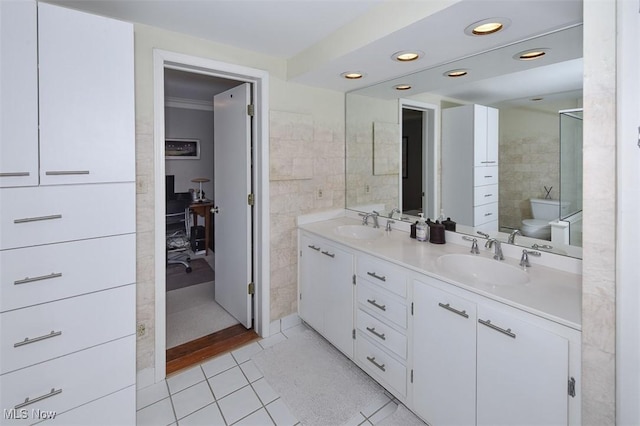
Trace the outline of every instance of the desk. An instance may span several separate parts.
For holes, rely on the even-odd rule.
[[[193,226],[197,226],[198,222],[198,216],[204,217],[205,229],[205,255],[208,255],[210,235],[210,227],[211,215],[210,210],[213,206],[213,202],[208,200],[201,202],[193,202],[189,207],[193,217]]]

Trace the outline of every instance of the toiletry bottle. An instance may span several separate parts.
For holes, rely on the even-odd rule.
[[[419,218],[418,222],[416,226],[416,239],[419,241],[423,241],[423,242],[428,240],[428,230],[426,222],[424,220],[423,213],[419,213]]]
[[[445,229],[445,230],[452,231],[456,232],[456,222],[451,220],[450,216],[449,218],[448,216],[447,220],[440,222],[444,225]]]
[[[434,223],[430,223],[429,230],[430,238],[430,242],[434,244],[445,244],[445,227],[437,219]]]

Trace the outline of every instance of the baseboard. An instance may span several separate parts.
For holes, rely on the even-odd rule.
[[[286,330],[295,326],[301,324],[301,320],[297,313],[295,313],[282,318],[271,322],[269,329],[270,336],[274,335],[281,332],[281,331]]]
[[[136,389],[139,390],[152,385],[155,383],[155,368],[150,367],[139,371],[137,373]]]

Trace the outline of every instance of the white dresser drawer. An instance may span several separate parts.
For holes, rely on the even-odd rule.
[[[374,341],[390,350],[404,359],[406,359],[407,353],[407,338],[405,334],[399,332],[360,309],[357,310],[357,327],[363,334],[369,336]]]
[[[23,188],[0,188],[0,205],[2,205],[2,214],[0,218],[0,250],[105,236],[131,233],[135,232],[135,183],[115,183],[109,184],[46,186]]]
[[[474,206],[478,206],[497,202],[498,200],[499,192],[498,185],[496,184],[494,185],[478,186],[474,188]]]
[[[474,208],[474,226],[478,226],[490,222],[498,220],[498,203],[492,203],[486,205],[478,206]]]
[[[480,186],[498,184],[499,174],[499,170],[498,166],[492,166],[488,167],[474,167],[474,186]]]
[[[134,283],[136,278],[135,257],[135,233],[117,236],[0,251],[0,312],[6,311],[126,284]]]
[[[357,300],[360,307],[376,317],[390,321],[406,329],[407,325],[407,308],[406,304],[401,302],[395,297],[383,289],[378,289],[377,286],[372,285],[366,281],[362,280],[357,284]]]
[[[109,343],[91,348],[0,376],[0,406],[7,410],[16,410],[17,415],[23,408],[30,414],[32,410],[51,411],[61,413],[135,384],[135,336],[130,336]],[[34,423],[29,419],[5,419],[2,424],[29,424]]]
[[[360,255],[357,259],[357,264],[356,271],[359,276],[386,289],[403,297],[406,297],[407,279],[403,270],[392,264],[373,257]]]
[[[356,358],[358,365],[377,380],[384,386],[388,386],[405,397],[406,396],[407,382],[407,370],[406,366],[396,360],[386,352],[369,341],[359,332],[356,341]]]
[[[0,314],[0,375],[9,372],[119,338],[135,333],[135,303],[136,293],[135,284],[125,286],[12,311]]]

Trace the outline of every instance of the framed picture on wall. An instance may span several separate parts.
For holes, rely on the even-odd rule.
[[[200,141],[197,139],[165,139],[165,159],[200,159]]]

